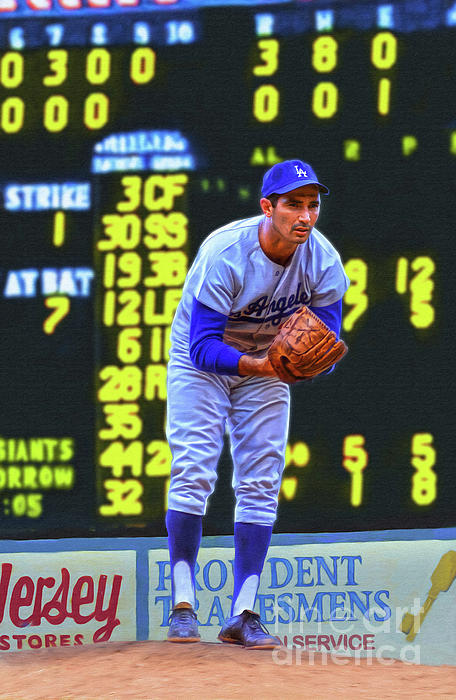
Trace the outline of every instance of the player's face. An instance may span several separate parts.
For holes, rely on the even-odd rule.
[[[305,243],[308,239],[319,215],[320,209],[320,197],[319,188],[314,185],[306,185],[280,196],[275,207],[270,207],[266,213],[269,215],[273,232],[282,244],[286,243],[294,245]]]

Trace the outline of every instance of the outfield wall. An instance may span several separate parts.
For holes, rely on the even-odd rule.
[[[256,609],[269,630],[280,637],[291,653],[329,653],[334,657],[369,657],[381,660],[394,659],[427,664],[456,664],[456,528],[431,530],[413,530],[305,535],[289,534],[273,535],[257,596]],[[83,645],[110,641],[161,640],[166,638],[171,602],[170,566],[165,538],[98,538],[1,542],[0,607],[0,652]],[[204,641],[215,642],[220,626],[229,615],[233,582],[233,539],[229,536],[203,538],[196,577],[200,633]],[[286,663],[287,651],[283,650],[280,662]]]

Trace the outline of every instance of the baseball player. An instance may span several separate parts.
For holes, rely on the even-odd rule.
[[[268,634],[254,610],[256,594],[275,519],[287,441],[289,413],[289,386],[278,378],[266,354],[282,323],[305,304],[338,336],[341,328],[342,298],[349,284],[338,252],[314,226],[319,216],[321,194],[329,194],[328,188],[319,182],[312,166],[297,159],[275,164],[264,176],[260,204],[263,214],[227,224],[211,233],[203,242],[188,274],[172,328],[168,381],[167,434],[173,458],[166,520],[171,564],[173,603],[168,636],[170,642],[195,642],[200,640],[196,616],[194,571],[202,533],[202,519],[216,480],[216,470],[227,425],[229,429],[233,462],[233,486],[236,500],[234,534],[234,587],[231,612],[219,635],[219,640],[255,649],[269,649],[279,645],[281,640]]]

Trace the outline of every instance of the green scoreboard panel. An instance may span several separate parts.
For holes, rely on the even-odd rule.
[[[166,439],[166,367],[171,323],[190,264],[202,239],[221,224],[259,213],[259,189],[264,170],[282,159],[298,158],[311,162],[332,193],[323,199],[318,227],[340,250],[351,285],[344,299],[343,332],[350,352],[333,374],[293,388],[289,441],[276,532],[309,532],[453,526],[456,494],[454,408],[456,369],[451,352],[455,331],[454,239],[456,227],[456,7],[447,0],[373,2],[223,2],[119,0],[5,0],[0,11],[0,232],[1,415],[0,426],[0,516],[4,538],[117,534],[163,536],[171,455]],[[232,533],[231,463],[227,444],[220,462],[218,483],[205,520],[207,535]]]

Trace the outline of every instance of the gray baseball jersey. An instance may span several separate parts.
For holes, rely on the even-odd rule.
[[[260,355],[265,353],[282,322],[302,305],[327,306],[341,299],[349,284],[339,254],[328,240],[314,228],[306,243],[298,245],[287,267],[272,262],[263,251],[257,238],[261,215],[231,223],[214,231],[202,244],[187,277],[172,327],[170,361],[168,367],[168,397],[167,434],[173,457],[168,506],[175,510],[200,515],[205,513],[207,500],[215,485],[217,464],[222,447],[226,426],[230,433],[234,469],[233,484],[236,500],[235,521],[271,525],[275,519],[288,432],[289,408],[289,387],[275,377],[246,377],[219,375],[195,369],[189,357],[189,332],[193,297],[228,318],[223,341],[243,352]]]
[[[172,356],[182,359],[188,355],[189,324],[193,297],[214,310],[226,315],[228,319],[223,341],[241,351],[253,354],[262,352],[269,346],[281,323],[304,304],[318,307],[330,305],[342,297],[349,285],[339,254],[329,241],[314,228],[308,240],[297,247],[288,266],[284,267],[270,260],[263,251],[258,240],[258,227],[263,217],[257,216],[231,223],[218,229],[208,236],[202,244],[186,279],[182,298],[176,313],[172,330]]]

